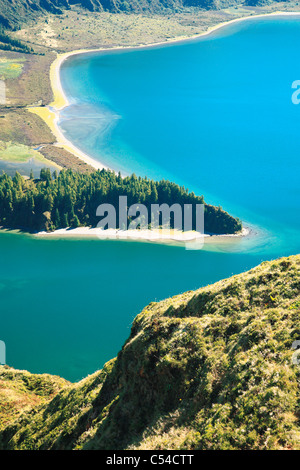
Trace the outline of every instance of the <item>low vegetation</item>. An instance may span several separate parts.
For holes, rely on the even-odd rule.
[[[21,413],[28,411],[32,408],[50,401],[59,391],[69,385],[67,381],[59,377],[53,376],[46,374],[41,375],[37,374],[31,374],[26,371],[17,371],[7,366],[0,366],[0,430],[19,417]]]
[[[36,115],[27,111],[27,110],[22,109],[20,110],[10,110],[0,111],[0,141],[7,144],[12,143],[16,145],[25,145],[29,147],[37,147],[43,144],[51,144],[55,142],[55,138],[48,127],[43,120]]]
[[[0,106],[0,113],[2,113],[1,108],[8,111],[10,107],[15,110],[36,104],[47,104],[51,102],[53,98],[49,74],[50,66],[56,56],[53,52],[43,56],[30,55],[14,52],[8,52],[0,51],[0,77],[5,80],[6,88],[7,102],[5,106]]]
[[[213,285],[147,306],[135,319],[130,336],[116,359],[107,363],[104,369],[69,387],[63,389],[49,402],[21,415],[19,419],[0,432],[0,449],[214,449],[300,449],[299,396],[300,366],[292,359],[296,353],[292,348],[293,342],[300,339],[300,255],[263,263],[250,271],[219,282]]]
[[[166,41],[175,38],[184,38],[201,33],[218,23],[232,19],[243,14],[235,10],[231,12],[217,11],[212,12],[188,10],[177,12],[171,12],[167,15],[158,14],[152,15],[131,13],[130,15],[122,13],[116,14],[108,12],[91,12],[79,10],[69,10],[58,16],[48,15],[47,18],[41,17],[36,21],[23,26],[20,30],[14,33],[15,37],[26,42],[37,51],[46,53],[50,50],[56,50],[61,52],[87,48],[126,46],[134,46],[142,44],[150,44],[156,42]]]
[[[11,0],[0,0],[0,25],[6,28],[15,29],[19,27],[23,22],[31,19],[35,19],[39,16],[45,14],[60,15],[65,11],[67,11],[75,4],[83,10],[90,12],[101,12],[105,11],[113,13],[147,13],[151,14],[158,13],[166,13],[180,10],[186,7],[191,7],[201,8],[205,10],[215,9],[219,7],[218,0],[141,0],[138,2],[134,0],[78,0],[76,2],[73,0],[31,0],[30,4],[27,0],[14,0],[13,4]],[[237,0],[222,0],[222,8],[238,4]]]
[[[3,80],[10,79],[14,79],[18,77],[21,73],[23,68],[25,59],[13,60],[12,60],[5,58],[0,58],[0,79]]]
[[[25,145],[19,144],[8,143],[4,143],[0,141],[0,159],[6,162],[21,163],[27,162],[32,159],[41,162],[45,165],[49,164],[49,161],[41,154],[37,151]]]
[[[91,173],[95,171],[95,168],[89,165],[82,160],[63,148],[58,146],[52,145],[44,145],[39,149],[39,153],[43,155],[48,161],[52,161],[60,167],[64,169],[71,169],[77,172],[82,173]]]

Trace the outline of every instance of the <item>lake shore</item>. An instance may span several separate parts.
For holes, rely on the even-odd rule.
[[[60,76],[60,70],[63,63],[69,58],[73,56],[90,53],[143,49],[171,45],[198,39],[209,35],[225,27],[235,23],[267,17],[292,16],[300,16],[300,12],[288,12],[278,11],[275,12],[242,17],[223,22],[211,27],[205,32],[191,36],[175,38],[161,42],[149,44],[139,44],[135,46],[120,46],[109,48],[103,48],[75,50],[75,51],[58,54],[57,57],[51,65],[50,72],[50,79],[54,98],[52,103],[48,106],[44,107],[28,107],[29,111],[36,114],[44,120],[53,133],[57,140],[56,146],[63,148],[97,170],[100,169],[108,169],[108,167],[99,161],[91,157],[81,150],[77,148],[74,144],[65,137],[58,124],[59,120],[59,112],[70,104],[62,86]]]
[[[51,239],[98,239],[102,240],[137,241],[180,246],[184,245],[188,247],[197,249],[205,243],[215,243],[218,241],[227,241],[249,237],[254,235],[253,231],[248,227],[243,228],[241,232],[234,234],[202,234],[195,232],[186,232],[175,230],[160,229],[158,230],[118,230],[111,229],[105,230],[97,228],[83,227],[79,227],[73,229],[69,228],[61,229],[50,232],[42,231],[31,235],[38,238]]]
[[[63,63],[69,58],[73,56],[90,53],[143,49],[175,44],[198,39],[207,36],[220,29],[235,23],[248,20],[256,20],[260,18],[269,17],[300,16],[300,12],[284,12],[278,11],[278,12],[248,16],[220,23],[210,28],[205,32],[193,36],[182,38],[174,38],[167,41],[150,44],[142,44],[135,46],[122,46],[110,48],[85,49],[59,54],[51,66],[50,75],[54,98],[53,102],[48,107],[43,107],[29,108],[29,110],[37,114],[44,119],[53,132],[57,139],[57,145],[67,150],[96,169],[108,168],[100,162],[92,158],[77,148],[69,141],[65,137],[58,125],[59,119],[59,112],[69,105],[69,101],[63,89],[60,77],[60,70]],[[138,230],[132,231],[110,230],[105,231],[93,228],[83,227],[73,229],[63,229],[52,232],[40,232],[33,235],[37,237],[52,238],[79,238],[119,240],[125,240],[174,244],[180,245],[190,243],[189,239],[190,235],[182,233],[174,233],[171,236],[169,231],[160,230],[158,234],[150,230]],[[240,233],[232,235],[210,235],[206,234],[196,238],[205,240],[205,242],[214,243],[223,239],[224,242],[255,235],[253,231],[245,227]],[[191,240],[195,240],[194,235]]]
[[[42,231],[38,232],[31,232],[26,229],[12,229],[5,227],[0,227],[0,234],[22,234],[32,238],[48,240],[98,240],[123,241],[149,243],[162,244],[160,245],[186,246],[187,249],[201,249],[206,244],[216,245],[217,243],[226,244],[252,238],[257,235],[255,228],[246,226],[241,231],[235,234],[202,234],[192,231],[186,232],[175,230],[160,229],[154,230],[127,230],[111,229],[105,230],[98,228],[87,227],[69,228],[58,229],[51,232]]]

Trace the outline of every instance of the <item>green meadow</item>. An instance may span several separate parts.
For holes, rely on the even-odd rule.
[[[25,61],[26,60],[22,58],[15,60],[3,58],[0,58],[0,78],[1,80],[12,79],[17,78],[21,73],[22,72]]]

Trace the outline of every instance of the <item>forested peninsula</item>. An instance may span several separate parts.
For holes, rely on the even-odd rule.
[[[178,203],[182,208],[186,204],[204,204],[204,213],[205,233],[216,234],[234,234],[242,231],[242,224],[240,220],[233,217],[220,207],[216,207],[205,203],[203,196],[198,196],[184,187],[166,180],[156,181],[132,175],[124,178],[110,170],[99,170],[89,174],[81,174],[69,169],[51,173],[49,169],[42,168],[39,179],[34,179],[33,174],[28,178],[24,178],[17,171],[13,178],[4,173],[0,178],[0,225],[5,228],[16,229],[21,229],[28,232],[51,231],[63,228],[76,228],[80,226],[96,227],[99,221],[96,212],[99,205],[108,203],[117,208],[120,196],[127,196],[128,205],[143,204],[149,209],[152,204],[167,204],[171,206]]]

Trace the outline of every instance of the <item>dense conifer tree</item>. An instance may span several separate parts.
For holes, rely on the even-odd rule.
[[[49,169],[43,168],[40,173],[40,179],[33,179],[33,173],[29,179],[25,179],[17,171],[13,178],[4,173],[0,178],[0,225],[11,228],[20,228],[32,231],[45,230],[53,230],[66,227],[91,226],[96,226],[100,219],[96,215],[97,208],[100,204],[110,203],[117,209],[119,202],[119,196],[127,196],[128,206],[139,203],[145,205],[150,215],[150,204],[167,204],[171,206],[179,203],[183,209],[185,204],[204,204],[203,196],[197,196],[183,187],[169,181],[163,180],[158,182],[133,175],[124,178],[108,170],[99,170],[87,175],[68,170],[62,170],[58,175],[56,171],[52,175]],[[231,216],[221,208],[205,204],[205,232],[218,234],[223,233],[230,234],[238,232],[242,227],[241,222]]]

